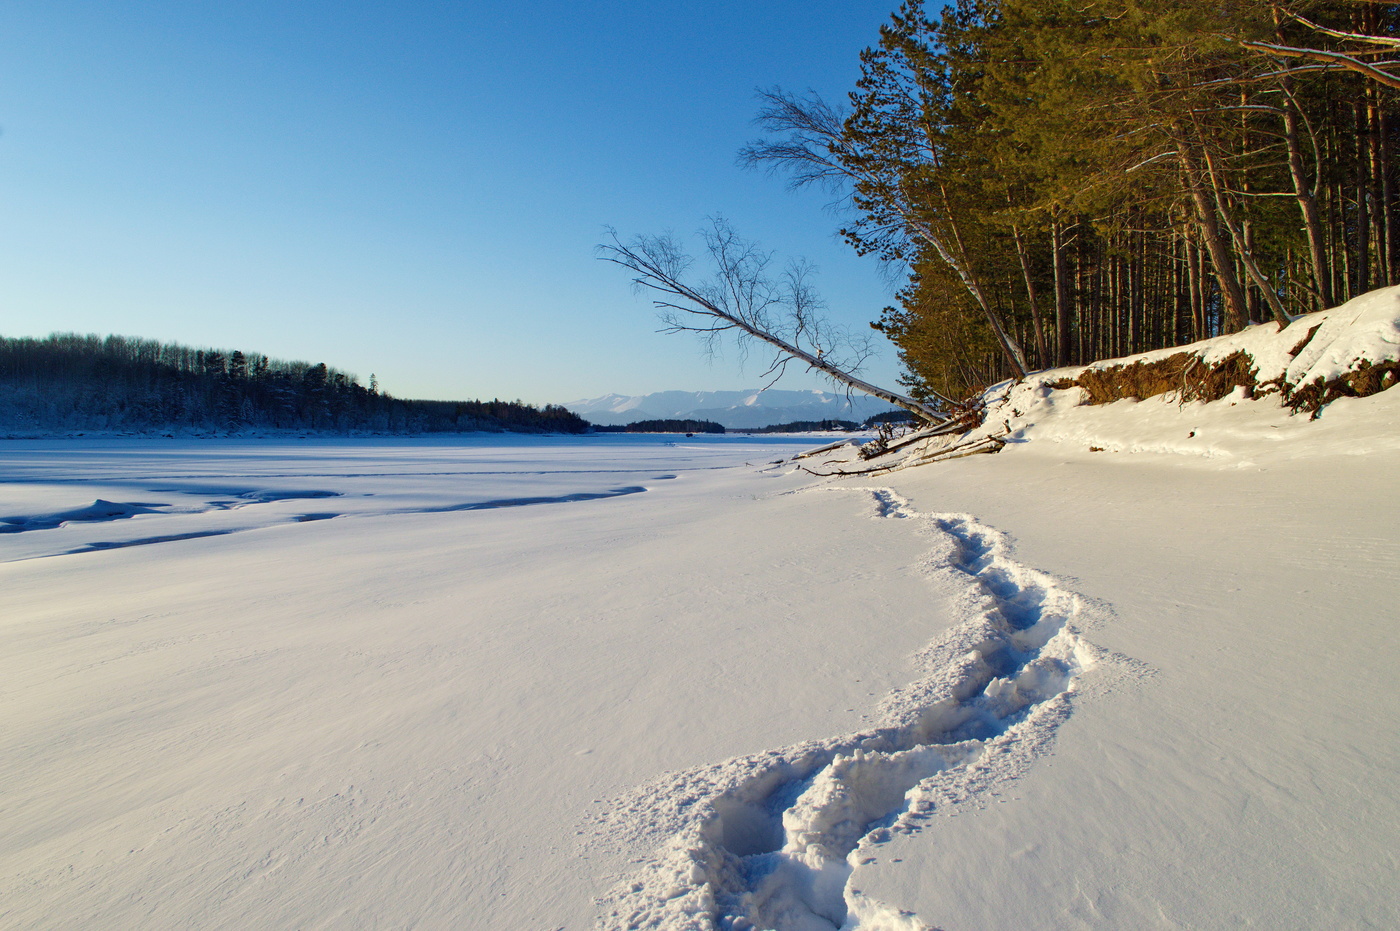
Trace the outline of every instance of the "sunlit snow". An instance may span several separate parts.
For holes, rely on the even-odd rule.
[[[515,929],[820,929],[1390,926],[1400,918],[1390,887],[1400,827],[1400,703],[1392,680],[1400,556],[1396,392],[1334,403],[1315,421],[1289,417],[1275,398],[1181,405],[1163,399],[1090,408],[1046,391],[1029,393],[1003,453],[839,481],[810,474],[840,450],[795,463],[792,456],[831,437],[488,437],[388,440],[53,439],[4,441],[0,483],[0,926],[19,928],[393,927]]]

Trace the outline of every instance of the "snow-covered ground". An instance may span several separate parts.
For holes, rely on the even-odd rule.
[[[924,837],[899,837],[862,881],[866,890],[948,928],[1035,927],[1303,928],[1400,926],[1395,850],[1400,849],[1400,702],[1395,691],[1400,613],[1400,397],[1340,402],[1323,415],[1337,444],[1303,459],[1268,436],[1232,445],[1218,433],[1209,457],[1089,450],[1089,443],[1015,444],[998,456],[948,462],[898,482],[917,506],[971,512],[1014,535],[1018,558],[1070,583],[1105,611],[1084,634],[1095,646],[1134,660],[1119,676],[1111,663],[1086,673],[1073,720],[1059,732],[1053,758],[1013,786],[932,818]],[[1148,402],[1160,421],[1176,413],[1179,426],[1221,430],[1233,411],[1178,410]],[[922,850],[951,852],[914,870],[892,862]],[[1097,432],[1103,434],[1128,432],[1121,421]]]
[[[327,442],[120,440],[8,441],[1,451],[0,600],[0,924],[6,927],[219,928],[745,929],[1394,927],[1400,924],[1400,702],[1395,687],[1400,590],[1400,391],[1333,403],[1315,423],[1285,415],[1276,397],[1180,405],[1160,399],[1087,408],[1044,390],[1004,451],[878,476],[820,480],[783,462],[813,439],[620,437]]]
[[[917,560],[922,546],[862,519],[867,505],[852,497],[815,509],[790,492],[805,478],[757,468],[812,444],[812,438],[604,437],[572,439],[483,438],[451,444],[122,440],[11,441],[3,447],[3,496],[0,577],[0,927],[346,927],[586,928],[597,896],[628,866],[623,848],[577,855],[586,827],[609,799],[664,772],[854,726],[879,696],[907,679],[909,656],[927,641],[929,620],[907,610],[925,595],[918,573],[890,571]],[[558,499],[519,507],[475,507],[521,499]],[[635,488],[647,491],[586,500],[562,499]],[[58,522],[66,512],[118,519]]]

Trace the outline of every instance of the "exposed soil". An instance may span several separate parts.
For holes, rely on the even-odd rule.
[[[1319,379],[1310,384],[1294,388],[1285,395],[1287,403],[1295,412],[1306,411],[1316,417],[1324,405],[1340,397],[1365,397],[1394,386],[1400,379],[1400,361],[1390,360],[1374,364],[1369,360],[1362,360],[1356,369],[1329,383]]]
[[[1183,401],[1211,402],[1224,398],[1237,388],[1244,388],[1246,397],[1251,398],[1280,391],[1286,404],[1295,412],[1307,412],[1316,417],[1325,405],[1340,397],[1365,397],[1391,387],[1400,380],[1400,361],[1391,360],[1378,363],[1363,359],[1356,369],[1332,381],[1319,380],[1299,387],[1279,380],[1259,383],[1254,359],[1242,349],[1214,363],[1205,363],[1198,354],[1180,352],[1159,360],[1085,369],[1077,378],[1064,378],[1050,384],[1055,389],[1078,387],[1085,391],[1085,404],[1096,405],[1126,399],[1140,400],[1173,392]],[[1290,353],[1295,357],[1306,347],[1318,330],[1315,326]]]
[[[1182,352],[1156,361],[1087,369],[1076,379],[1064,379],[1054,387],[1076,385],[1085,390],[1087,403],[1096,405],[1129,398],[1140,400],[1176,391],[1183,400],[1210,402],[1223,398],[1237,387],[1244,387],[1251,397],[1258,386],[1253,359],[1243,351],[1238,351],[1217,363],[1209,366],[1193,353]]]

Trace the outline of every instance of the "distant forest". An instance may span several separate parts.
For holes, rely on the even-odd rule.
[[[593,429],[599,432],[652,433],[692,433],[725,434],[726,428],[717,423],[699,420],[665,419],[654,419],[613,426],[595,425]]]
[[[372,375],[369,387],[359,384],[355,377],[320,363],[284,362],[256,353],[193,348],[131,337],[57,334],[42,339],[0,337],[0,430],[15,432],[79,431],[83,430],[240,432],[248,429],[329,433],[368,432],[390,434],[489,431],[582,433],[590,428],[588,422],[559,405],[536,407],[519,402],[403,400],[380,391]]]
[[[754,434],[806,432],[858,431],[862,429],[862,425],[853,421],[832,419],[811,421],[796,421],[780,424],[775,424],[759,428],[746,429],[739,432]]]
[[[847,420],[831,419],[808,421],[796,421],[757,428],[747,428],[736,432],[752,434],[814,432],[832,432],[839,431],[854,432],[875,427],[884,423],[903,423],[912,422],[914,416],[907,411],[895,410],[888,412],[874,415],[859,423]]]
[[[704,420],[659,419],[639,421],[623,425],[596,425],[592,428],[599,432],[654,433],[694,433],[723,434],[727,432],[752,434],[847,431],[852,432],[868,429],[884,422],[909,422],[913,417],[907,412],[897,410],[871,416],[861,423],[835,419],[797,421],[754,428],[744,428],[729,430],[720,424]]]

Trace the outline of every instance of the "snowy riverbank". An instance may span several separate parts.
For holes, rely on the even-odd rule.
[[[1400,475],[1400,391],[1333,401],[1318,419],[1288,413],[1278,393],[1250,399],[1237,390],[1210,404],[1165,397],[1085,406],[1076,387],[1019,385],[992,411],[982,432],[1007,438],[1002,452],[901,471],[830,479],[807,490],[865,495],[870,517],[921,533],[930,545],[917,567],[932,586],[923,610],[950,625],[919,656],[921,678],[885,697],[871,729],[785,747],[664,779],[625,799],[642,823],[678,822],[666,846],[611,897],[605,927],[706,928],[709,914],[729,915],[719,928],[838,929],[1386,926],[1400,918],[1388,892],[1392,848],[1400,836],[1400,742],[1393,738],[1400,702],[1377,688],[1399,660],[1392,635],[1400,593],[1400,505],[1392,492]]]
[[[1063,441],[1011,443],[1002,453],[869,478],[818,481],[785,463],[803,438],[519,438],[508,442],[275,444],[123,440],[6,443],[0,496],[14,531],[0,535],[0,762],[0,922],[9,927],[566,927],[732,927],[745,908],[786,928],[1237,927],[1389,926],[1400,918],[1389,889],[1400,826],[1400,701],[1393,693],[1400,512],[1396,494],[1397,401],[1386,393],[1328,407],[1304,456],[1272,438],[1270,399],[1194,411],[1254,424],[1219,436],[1204,455],[1126,445],[1097,452],[1066,418]],[[1121,403],[1079,410],[1121,429],[1137,416],[1193,416],[1191,406]],[[100,501],[129,507],[112,520],[54,520]],[[882,815],[892,829],[860,837]]]
[[[1050,574],[1103,610],[1084,629],[1084,638],[1125,665],[1108,662],[1083,673],[1072,719],[1058,730],[1052,756],[1016,782],[936,811],[919,834],[895,836],[858,880],[867,896],[909,909],[939,928],[1048,927],[1304,928],[1386,926],[1400,919],[1389,889],[1400,825],[1400,742],[1394,738],[1400,703],[1386,687],[1399,656],[1392,636],[1400,593],[1400,506],[1393,491],[1400,476],[1394,453],[1361,454],[1382,430],[1396,436],[1397,399],[1381,396],[1352,403],[1356,434],[1296,459],[1267,439],[1230,457],[1090,452],[1087,444],[1012,444],[1003,453],[903,473],[891,481],[918,509],[969,513],[1012,536],[1015,559]]]

